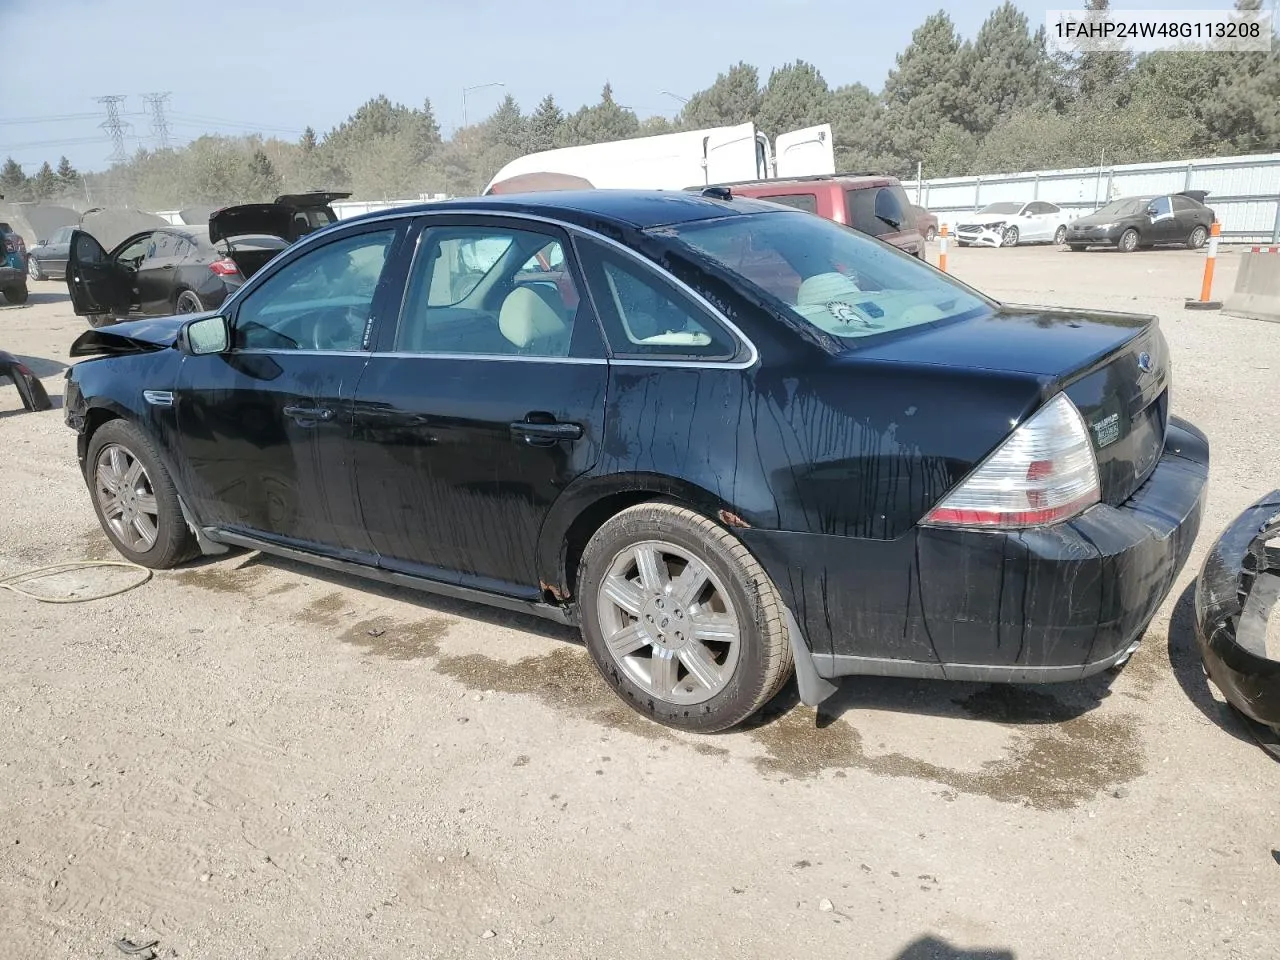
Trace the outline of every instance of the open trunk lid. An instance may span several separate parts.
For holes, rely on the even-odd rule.
[[[208,224],[210,240],[215,243],[228,238],[253,234],[274,236],[289,241],[294,209],[288,205],[273,204],[249,204],[227,207],[217,210],[209,217]]]

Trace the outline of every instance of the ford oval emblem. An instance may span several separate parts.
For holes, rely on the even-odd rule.
[[[1144,373],[1150,373],[1152,369],[1152,360],[1150,354],[1146,352],[1141,352],[1137,359],[1137,363],[1140,370]]]

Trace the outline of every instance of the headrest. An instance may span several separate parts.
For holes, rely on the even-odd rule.
[[[505,338],[519,348],[525,348],[535,340],[563,333],[567,329],[567,325],[554,305],[554,294],[534,286],[519,286],[504,298],[499,315],[499,328]]]

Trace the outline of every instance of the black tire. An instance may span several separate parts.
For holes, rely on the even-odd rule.
[[[9,304],[16,305],[20,305],[27,302],[29,294],[26,284],[24,282],[4,288],[4,297]]]
[[[1208,237],[1208,232],[1206,228],[1201,225],[1197,225],[1193,229],[1186,242],[1187,249],[1198,249],[1203,247]]]
[[[111,314],[90,314],[85,317],[92,328],[102,328],[113,324],[117,321]]]
[[[959,247],[967,247],[971,245],[967,242],[961,241],[957,241],[956,244]]]
[[[41,281],[47,279],[39,262],[36,258],[28,256],[28,275],[31,281]]]
[[[1002,246],[1011,247],[1015,247],[1018,243],[1020,236],[1019,230],[1016,226],[1006,227],[1003,233]]]
[[[189,290],[183,290],[178,295],[175,301],[175,314],[197,313],[204,312],[205,308],[197,294]]]
[[[93,435],[89,445],[86,463],[86,478],[94,508],[103,529],[119,553],[129,561],[154,569],[169,569],[197,555],[198,545],[182,514],[176,489],[152,441],[139,427],[128,421],[117,419],[102,425]],[[108,448],[119,448],[139,463],[145,472],[138,489],[149,489],[154,496],[156,511],[154,543],[148,548],[140,549],[124,541],[104,511],[103,497],[99,490],[99,458],[106,454],[109,459]]]
[[[1053,243],[1058,246],[1066,244],[1067,230],[1066,226],[1060,226],[1055,232]]]
[[[1085,244],[1070,244],[1068,249],[1072,252],[1081,252],[1087,249]]]
[[[926,230],[925,239],[928,242],[933,242],[937,236],[937,229],[931,226]]]
[[[1124,231],[1118,241],[1117,248],[1121,253],[1131,253],[1138,249],[1139,241],[1139,235],[1137,230],[1130,228]]]
[[[640,713],[660,723],[684,730],[708,733],[726,730],[745,720],[776,695],[790,675],[793,663],[782,603],[772,581],[744,545],[729,532],[706,517],[684,507],[666,502],[648,502],[626,509],[605,522],[589,541],[581,559],[578,584],[582,636],[598,669],[622,700]],[[682,704],[661,699],[631,678],[608,648],[599,611],[602,584],[612,565],[635,544],[657,540],[681,549],[699,561],[719,581],[732,604],[738,627],[738,644],[735,664],[718,692],[701,702]],[[672,671],[687,671],[676,683],[677,691],[691,676],[677,653],[667,658],[677,662]],[[637,612],[635,626],[642,626]],[[650,660],[656,647],[650,646]]]

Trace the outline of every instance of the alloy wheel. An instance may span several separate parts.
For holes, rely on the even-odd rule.
[[[176,312],[180,314],[197,313],[203,311],[203,307],[198,298],[192,293],[188,291],[182,293],[177,300],[176,308]]]
[[[742,649],[742,628],[725,586],[708,565],[683,548],[665,541],[652,540],[635,543],[615,555],[600,585],[596,612],[601,632],[612,660],[630,679],[649,694],[671,704],[690,705],[706,702],[724,690],[734,675]]]
[[[115,536],[130,549],[138,553],[145,553],[156,544],[159,533],[159,510],[152,482],[140,460],[126,448],[118,444],[109,444],[100,451],[95,464],[95,493],[104,518]]]
[[[1067,228],[1064,226],[1060,226],[1055,233],[1054,240],[1055,245],[1061,245],[1065,244],[1067,236]]]

